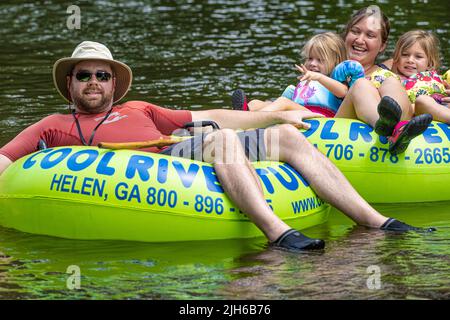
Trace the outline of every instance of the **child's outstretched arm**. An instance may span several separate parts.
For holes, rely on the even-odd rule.
[[[319,82],[325,87],[334,95],[339,98],[344,98],[348,91],[348,87],[344,84],[325,75],[321,73],[308,70],[303,64],[301,66],[295,65],[298,71],[304,74],[297,78],[301,81],[308,81],[314,80]]]

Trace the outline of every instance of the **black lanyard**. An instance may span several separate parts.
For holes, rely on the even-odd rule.
[[[90,137],[89,142],[90,143],[86,143],[86,141],[82,133],[80,125],[78,120],[75,114],[75,109],[72,109],[72,115],[75,121],[80,139],[85,146],[91,146],[92,143],[97,129],[100,127],[109,116],[111,114],[113,107],[111,107],[111,108],[107,113],[100,123],[95,127]]]

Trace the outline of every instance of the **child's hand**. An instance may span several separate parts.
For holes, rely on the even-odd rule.
[[[446,103],[449,108],[450,106],[450,88],[449,90],[448,86],[446,86],[447,90],[446,88],[445,93],[446,93],[448,97],[446,97],[442,98],[442,102]]]
[[[300,81],[304,81],[306,80],[308,84],[311,80],[319,81],[320,79],[323,75],[322,74],[318,72],[310,71],[302,64],[301,66],[295,65],[295,66],[299,72],[303,73],[303,75],[298,77],[298,78]]]
[[[442,102],[446,103],[449,107],[450,103],[450,84],[445,81],[444,80],[445,94],[448,96],[443,98],[442,97]]]
[[[445,89],[450,89],[450,83],[446,81],[443,82]]]

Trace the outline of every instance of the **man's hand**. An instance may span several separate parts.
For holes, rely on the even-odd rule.
[[[322,73],[310,71],[302,64],[301,66],[295,65],[295,66],[299,72],[303,73],[303,75],[298,77],[299,80],[301,81],[305,81],[305,79],[308,83],[312,80],[319,81],[323,75]]]
[[[294,111],[287,111],[277,112],[280,118],[281,123],[294,125],[296,128],[301,129],[308,129],[310,128],[310,124],[302,121],[305,119],[325,117],[321,114],[315,113],[310,111],[300,110],[296,110]]]
[[[0,154],[0,174],[13,162],[10,159],[5,156]]]

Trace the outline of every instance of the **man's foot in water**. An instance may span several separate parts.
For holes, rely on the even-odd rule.
[[[393,218],[389,218],[380,228],[380,229],[385,231],[402,232],[406,232],[410,231],[421,232],[423,233],[436,231],[436,228],[431,227],[425,228],[416,227],[412,226],[400,221]]]
[[[295,252],[307,250],[317,250],[325,248],[325,242],[320,239],[313,239],[306,236],[294,229],[290,229],[285,232],[275,241],[270,244],[274,248],[290,251],[295,251]]]

